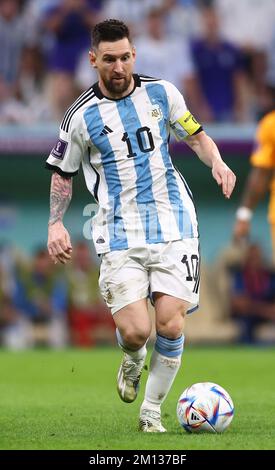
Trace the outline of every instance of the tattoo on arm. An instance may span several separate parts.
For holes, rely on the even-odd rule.
[[[58,221],[62,221],[64,215],[69,205],[72,195],[72,178],[65,178],[56,173],[52,175],[50,195],[50,213],[49,224],[51,225]]]

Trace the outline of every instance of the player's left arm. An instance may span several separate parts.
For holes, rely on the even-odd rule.
[[[212,174],[217,183],[221,186],[223,194],[226,198],[230,198],[234,188],[236,181],[236,177],[232,170],[230,169],[222,159],[219,151],[217,146],[213,140],[203,131],[194,134],[189,136],[185,138],[185,141],[192,150],[197,154],[201,161],[212,169]]]
[[[200,124],[188,110],[183,97],[179,90],[169,82],[165,82],[170,112],[170,127],[177,140],[184,140],[205,164],[212,168],[212,175],[219,185],[221,185],[224,196],[230,199],[230,197],[235,185],[236,179],[235,175],[222,159],[218,149],[214,142],[203,130]]]

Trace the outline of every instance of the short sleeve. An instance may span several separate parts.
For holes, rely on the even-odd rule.
[[[194,135],[203,130],[201,125],[197,121],[187,108],[185,101],[182,95],[179,91],[172,83],[166,82],[166,89],[170,110],[170,126],[177,140],[183,140],[190,135]]]
[[[72,118],[68,132],[66,132],[60,127],[59,137],[46,162],[46,168],[56,172],[65,177],[70,177],[77,174],[84,155],[87,150],[87,146],[84,137],[84,132],[82,125],[81,115],[77,114]]]

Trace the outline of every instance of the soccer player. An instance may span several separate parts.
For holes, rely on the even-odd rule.
[[[273,255],[273,260],[275,263],[275,110],[266,115],[259,123],[257,131],[256,140],[257,145],[251,156],[251,163],[252,167],[247,180],[242,198],[241,204],[236,213],[236,222],[233,231],[234,239],[238,241],[248,236],[250,231],[250,227],[253,211],[256,207],[258,203],[269,190],[270,192],[270,200],[268,217],[271,229],[271,236]]]
[[[156,310],[156,342],[152,355],[144,400],[140,409],[139,429],[144,432],[166,432],[161,422],[161,406],[171,387],[180,366],[184,343],[183,329],[185,314],[198,304],[199,278],[199,250],[197,220],[191,192],[181,174],[174,168],[168,150],[170,128],[178,139],[184,139],[206,165],[212,168],[212,174],[227,199],[231,196],[236,177],[223,161],[215,144],[206,134],[187,109],[182,95],[170,82],[133,74],[136,52],[129,36],[128,26],[117,20],[107,20],[96,25],[93,31],[90,64],[97,69],[99,81],[90,88],[68,109],[60,126],[60,136],[47,161],[47,165],[53,172],[51,188],[48,247],[52,260],[64,263],[70,259],[72,248],[69,235],[61,221],[72,196],[72,178],[82,164],[88,188],[98,202],[99,208],[93,220],[92,236],[97,252],[102,256],[99,283],[101,292],[112,313],[117,329],[118,343],[124,353],[118,376],[118,393],[123,401],[131,403],[135,400],[146,355],[146,343],[152,329],[147,307],[147,298],[149,294]]]

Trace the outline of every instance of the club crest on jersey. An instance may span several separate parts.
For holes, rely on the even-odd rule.
[[[66,142],[61,139],[59,139],[56,144],[53,148],[51,152],[51,155],[55,158],[62,160],[64,157],[65,152],[67,147],[67,142]]]
[[[162,110],[160,106],[157,104],[156,104],[152,106],[151,113],[152,118],[157,120],[158,121],[162,120],[163,116]]]

